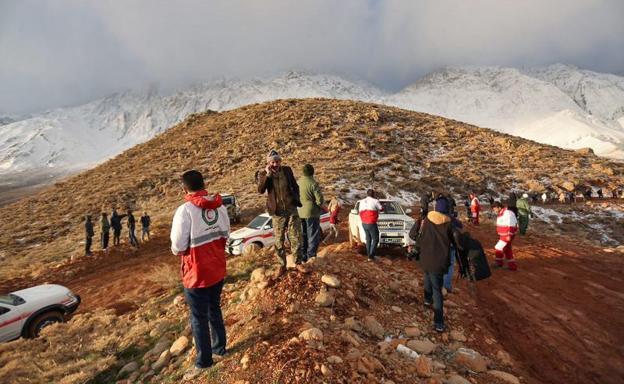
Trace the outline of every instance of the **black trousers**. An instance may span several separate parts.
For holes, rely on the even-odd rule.
[[[85,254],[91,254],[92,237],[91,236],[87,236],[86,238],[85,247]]]
[[[101,247],[103,250],[108,248],[109,238],[109,233],[108,231],[106,232],[102,232],[101,235]]]
[[[116,227],[114,230],[113,228],[113,237],[114,245],[119,245],[120,243],[121,228],[117,229]]]

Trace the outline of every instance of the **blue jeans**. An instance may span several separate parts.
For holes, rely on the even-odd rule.
[[[184,291],[186,300],[190,308],[191,314],[190,318],[193,335],[197,352],[195,366],[199,368],[206,368],[213,365],[212,354],[225,355],[226,335],[220,304],[221,292],[224,284],[223,280],[218,283],[210,287],[204,288],[185,288]]]
[[[444,288],[446,288],[448,292],[451,292],[452,288],[452,282],[454,271],[454,267],[456,255],[456,251],[452,245],[450,248],[450,265],[448,271],[444,276],[443,280],[443,284]]]
[[[316,257],[319,246],[321,240],[320,219],[319,217],[315,217],[311,218],[301,219],[302,223],[302,236],[303,240],[302,253],[302,258],[304,262],[311,258]]]
[[[426,303],[431,303],[434,311],[434,326],[444,326],[443,305],[443,298],[441,290],[443,282],[443,274],[441,273],[424,272],[424,299]]]
[[[366,247],[367,255],[369,259],[374,259],[375,254],[376,250],[379,240],[379,232],[377,224],[362,224],[365,233],[366,239]]]

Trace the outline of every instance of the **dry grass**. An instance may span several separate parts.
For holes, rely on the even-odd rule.
[[[150,273],[147,277],[148,280],[153,282],[157,284],[163,288],[169,291],[176,291],[181,289],[180,275],[177,267],[167,264],[163,264],[153,268]]]

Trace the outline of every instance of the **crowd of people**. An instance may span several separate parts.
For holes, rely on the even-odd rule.
[[[101,212],[99,224],[100,230],[100,245],[103,252],[108,253],[109,248],[110,234],[111,228],[113,232],[113,245],[118,247],[121,243],[121,234],[123,227],[122,221],[125,217],[128,230],[128,234],[129,244],[135,248],[139,248],[139,243],[135,233],[136,229],[136,221],[132,210],[128,209],[125,214],[119,214],[114,206],[110,217],[110,221],[107,212]],[[93,255],[91,248],[95,234],[94,226],[91,215],[85,215],[85,255],[89,256]],[[150,231],[151,219],[147,212],[143,212],[143,214],[140,218],[142,229],[142,234],[141,238],[143,242],[150,239]]]
[[[423,271],[424,305],[433,309],[435,331],[445,332],[443,301],[444,294],[451,292],[455,265],[459,267],[459,275],[474,280],[480,280],[491,276],[490,267],[518,271],[512,245],[517,234],[525,235],[532,216],[531,203],[537,201],[525,193],[519,198],[512,191],[503,204],[488,196],[489,212],[495,220],[497,241],[493,246],[495,251],[495,262],[490,266],[481,243],[470,234],[458,218],[456,201],[449,195],[428,193],[421,196],[420,216],[409,233],[413,243],[409,249],[409,257],[418,261]],[[227,211],[220,196],[208,194],[203,177],[200,172],[193,170],[182,174],[185,202],[175,211],[171,231],[171,251],[181,257],[181,267],[185,298],[190,309],[192,330],[197,352],[195,365],[183,378],[192,379],[221,359],[226,352],[226,334],[220,303],[226,270],[225,247],[230,228]],[[327,206],[320,186],[314,177],[315,169],[308,163],[302,169],[303,176],[297,180],[292,169],[282,164],[282,157],[273,149],[267,156],[265,169],[256,173],[257,192],[266,196],[266,210],[271,216],[275,239],[275,248],[279,269],[274,277],[278,278],[286,272],[288,249],[292,254],[296,269],[304,270],[302,263],[315,257],[321,242],[338,236],[338,216],[341,206],[337,196],[333,197]],[[379,238],[378,217],[383,208],[373,189],[366,191],[366,197],[357,203],[357,210],[366,238],[366,254],[369,261],[375,261]],[[467,224],[479,227],[483,207],[476,193],[470,193],[465,200]],[[321,239],[320,216],[327,210],[330,214],[330,230],[325,239]],[[131,243],[133,238],[134,220],[128,220]],[[149,228],[149,217],[141,224]],[[115,213],[117,222],[124,217]],[[119,238],[119,230],[114,232]]]

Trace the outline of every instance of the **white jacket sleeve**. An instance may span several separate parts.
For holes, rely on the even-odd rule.
[[[177,255],[185,251],[190,247],[191,218],[189,213],[185,208],[183,204],[176,211],[173,219],[170,236],[171,240],[171,250],[173,254]]]

